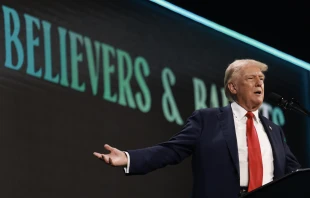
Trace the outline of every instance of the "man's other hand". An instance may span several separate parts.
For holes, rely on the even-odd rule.
[[[104,147],[107,150],[111,152],[108,154],[103,154],[95,152],[93,154],[98,158],[102,160],[106,163],[112,166],[127,166],[128,160],[126,154],[122,151],[121,151],[116,148],[114,148],[107,144],[105,144]]]

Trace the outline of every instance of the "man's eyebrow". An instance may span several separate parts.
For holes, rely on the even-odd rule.
[[[247,74],[245,75],[246,77],[251,76],[255,76],[264,77],[265,79],[265,75],[263,73],[261,74]]]

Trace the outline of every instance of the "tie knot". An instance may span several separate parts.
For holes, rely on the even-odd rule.
[[[248,112],[247,111],[246,116],[248,119],[253,119],[254,115],[252,112]]]

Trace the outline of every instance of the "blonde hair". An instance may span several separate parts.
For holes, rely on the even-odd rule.
[[[261,62],[251,59],[238,59],[240,60],[236,60],[230,64],[227,68],[225,72],[224,82],[225,94],[229,101],[232,102],[233,100],[233,96],[230,91],[228,87],[228,85],[235,76],[240,73],[241,68],[242,68],[245,66],[250,66],[257,67],[263,72],[267,71],[268,70],[268,66],[265,64]]]

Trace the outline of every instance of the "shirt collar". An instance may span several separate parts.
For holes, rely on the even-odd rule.
[[[236,102],[232,102],[231,105],[232,110],[234,115],[237,119],[238,120],[240,120],[245,117],[245,116],[247,112],[247,110],[246,110],[238,104]],[[257,122],[259,122],[258,110],[256,110],[252,112],[254,115],[254,120]]]

